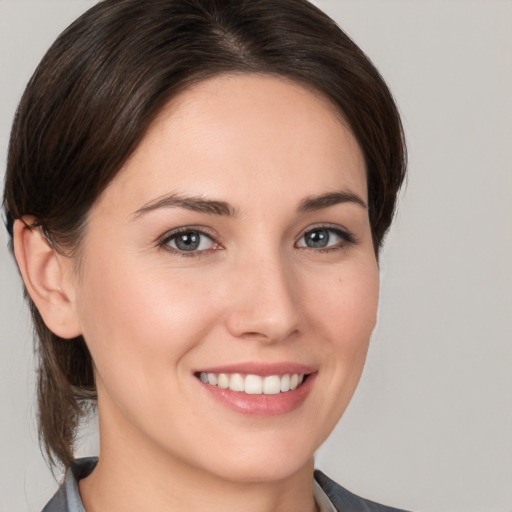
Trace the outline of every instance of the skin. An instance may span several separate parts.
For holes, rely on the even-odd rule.
[[[66,296],[65,313],[47,320],[58,328],[83,333],[95,363],[101,438],[100,462],[92,475],[80,482],[80,491],[87,511],[178,510],[315,511],[312,489],[313,454],[335,426],[349,402],[360,378],[376,316],[378,296],[378,270],[368,217],[364,159],[358,144],[331,104],[321,96],[287,80],[258,75],[226,75],[204,81],[180,94],[162,111],[131,158],[91,209],[81,250],[80,273],[73,272],[73,262],[56,255],[51,275],[60,274],[60,289]],[[243,414],[214,399],[194,374],[201,369],[244,362],[305,364],[314,369],[311,388],[304,401],[291,412],[274,415]],[[231,215],[199,212],[177,205],[150,207],[167,195],[227,202]],[[184,255],[165,237],[181,226],[206,232],[200,250]],[[358,199],[299,210],[306,199],[339,192]],[[331,237],[328,248],[308,248],[303,234],[320,226]],[[350,231],[352,242],[325,229]]]

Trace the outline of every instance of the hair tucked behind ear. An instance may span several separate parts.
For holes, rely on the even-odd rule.
[[[322,93],[335,105],[350,127],[359,143],[366,159],[370,221],[376,253],[392,220],[397,193],[405,174],[405,149],[400,119],[391,94],[377,71],[360,49],[325,14],[304,0],[106,0],[93,7],[66,29],[48,51],[28,84],[17,111],[10,138],[4,198],[8,224],[25,215],[33,215],[59,252],[78,258],[89,210],[141,140],[152,121],[169,100],[191,84],[222,73],[265,73],[282,76]],[[73,444],[80,421],[96,398],[93,365],[84,338],[61,339],[48,330],[31,300],[27,295],[35,327],[39,365],[38,388],[40,437],[51,462],[69,466],[73,457]]]

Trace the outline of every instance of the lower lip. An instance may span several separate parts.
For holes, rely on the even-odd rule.
[[[317,373],[309,374],[300,386],[293,390],[272,395],[252,395],[227,389],[223,389],[216,386],[199,382],[208,393],[215,399],[231,409],[243,414],[261,416],[275,416],[289,413],[299,408],[308,396],[311,390]]]

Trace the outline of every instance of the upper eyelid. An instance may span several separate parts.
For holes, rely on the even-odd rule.
[[[222,246],[223,245],[222,238],[217,232],[212,229],[205,226],[193,225],[184,225],[168,230],[156,240],[157,245],[163,245],[174,236],[175,236],[188,231],[195,231],[209,238],[214,242]],[[294,245],[304,237],[307,233],[316,229],[322,229],[329,230],[346,237],[347,241],[357,242],[357,238],[352,231],[338,224],[324,223],[319,223],[317,224],[313,224],[302,230],[295,240]]]
[[[350,230],[339,225],[326,224],[320,224],[314,225],[303,230],[295,242],[294,245],[298,244],[301,239],[308,233],[317,229],[323,229],[334,232],[339,236],[344,239],[345,244],[353,245],[358,243],[358,239],[354,233]],[[316,249],[310,248],[313,250],[320,250]],[[330,249],[327,246],[326,249]]]
[[[221,243],[219,241],[220,237],[212,230],[203,226],[190,226],[182,226],[166,231],[165,233],[158,237],[157,242],[162,243],[170,239],[174,236],[191,231],[197,232],[211,239],[217,243]]]
[[[314,224],[302,230],[296,239],[298,240],[306,234],[312,231],[319,229],[323,229],[344,234],[348,236],[353,236],[352,231],[338,224],[324,223],[317,223],[319,224]]]
[[[169,230],[157,239],[155,244],[156,248],[173,254],[177,257],[184,258],[194,258],[196,259],[206,257],[212,254],[212,252],[223,248],[222,244],[217,239],[214,235],[210,235],[204,227],[200,228],[193,226],[183,226]],[[192,231],[196,232],[203,236],[207,237],[213,243],[214,247],[200,250],[183,251],[170,245],[171,241],[178,237],[180,234],[189,232]]]

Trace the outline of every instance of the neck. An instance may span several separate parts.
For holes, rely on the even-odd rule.
[[[304,465],[285,477],[239,481],[206,471],[177,458],[143,439],[121,433],[110,424],[108,429],[100,423],[101,450],[98,465],[90,476],[80,481],[79,486],[81,497],[87,512],[133,512],[143,510],[162,512],[186,510],[192,512],[242,511],[247,512],[283,512],[291,510],[299,512],[312,512],[316,510],[313,494],[313,459],[308,460]]]

